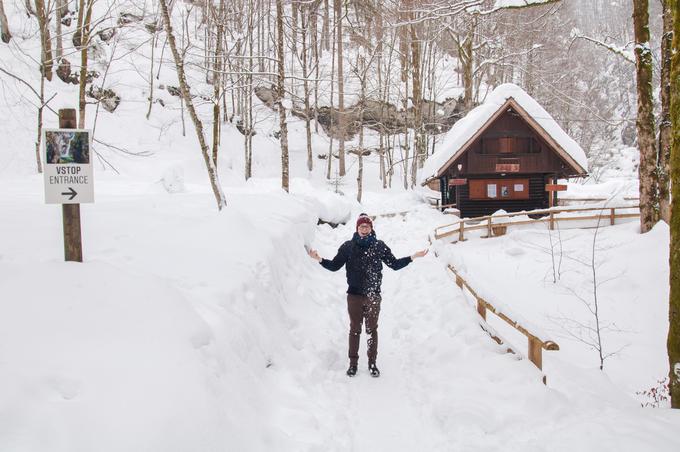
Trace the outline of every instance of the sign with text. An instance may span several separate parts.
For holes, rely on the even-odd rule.
[[[467,179],[463,178],[453,178],[455,179],[450,179],[448,183],[449,186],[455,186],[466,185],[467,183]]]
[[[72,129],[46,129],[44,133],[44,162],[45,202],[49,204],[71,204],[94,203],[93,170],[91,155],[91,134],[90,130]]]

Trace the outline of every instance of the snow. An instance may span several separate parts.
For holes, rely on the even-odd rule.
[[[145,451],[409,451],[413,450],[556,451],[676,451],[680,418],[676,409],[641,407],[649,400],[639,394],[667,374],[668,228],[661,224],[642,236],[634,222],[599,229],[596,257],[603,321],[620,329],[603,334],[606,351],[617,351],[600,371],[597,357],[558,317],[588,323],[588,310],[573,292],[587,300],[592,285],[587,265],[594,229],[511,229],[502,237],[451,244],[427,241],[435,227],[453,220],[426,205],[427,190],[400,189],[403,173],[396,167],[392,189],[382,190],[375,156],[364,158],[365,189],[361,205],[356,200],[356,160],[348,159],[349,174],[335,186],[325,181],[326,161],[315,159],[313,172],[307,172],[304,123],[290,117],[291,193],[280,189],[280,150],[271,133],[278,128],[278,116],[258,104],[252,179],[243,180],[243,138],[232,124],[223,124],[219,169],[228,205],[218,213],[191,125],[182,134],[178,99],[161,90],[167,107],[156,104],[146,120],[146,86],[139,74],[148,74],[148,46],[120,60],[110,76],[124,100],[114,114],[100,111],[95,137],[145,157],[119,152],[94,142],[101,159],[95,160],[96,204],[81,204],[84,263],[63,262],[62,214],[59,206],[44,204],[43,178],[35,172],[35,97],[22,85],[3,77],[0,132],[0,414],[0,450],[16,452]],[[377,380],[368,376],[363,335],[359,373],[353,380],[346,377],[348,323],[343,272],[329,273],[306,255],[305,245],[330,258],[354,230],[354,221],[361,211],[373,216],[376,232],[399,258],[429,246],[432,252],[398,272],[384,269],[378,364],[383,375]],[[480,293],[559,342],[560,351],[543,353],[543,373],[522,356],[507,353],[479,327],[479,317],[469,295],[459,290],[445,264],[453,263]],[[36,87],[37,69],[19,56],[14,43],[0,46],[0,59]],[[625,194],[636,189],[628,177],[578,187],[582,196]],[[37,61],[35,21],[12,31],[28,54]],[[54,81],[46,86],[47,98],[56,92],[55,105],[73,106],[76,89]],[[489,323],[521,354],[526,353],[526,340],[489,315]],[[556,256],[563,256],[560,280],[553,284],[550,243]],[[327,136],[314,134],[314,156],[327,151]],[[130,26],[117,35],[122,47],[137,33],[147,33]],[[20,4],[4,3],[15,21],[24,20]],[[173,84],[173,72],[164,64],[159,82]],[[190,72],[192,89],[201,90],[201,79]],[[199,106],[199,114],[210,119],[210,103]],[[56,116],[49,112],[44,124],[56,128]],[[92,127],[95,107],[88,105],[88,127]]]
[[[585,172],[589,168],[585,153],[578,143],[568,136],[550,114],[522,89],[516,85],[508,83],[499,86],[493,90],[482,104],[472,110],[449,130],[433,155],[429,157],[419,175],[421,183],[433,178],[438,177],[440,169],[449,161],[463,151],[464,144],[482,128],[486,125],[490,118],[511,98],[517,102],[539,125]]]
[[[475,239],[443,248],[463,262],[462,269],[477,276],[471,284],[547,330],[562,350],[543,353],[548,386],[541,385],[539,371],[528,361],[506,353],[478,327],[476,311],[445,268],[446,257],[437,258],[431,253],[397,273],[385,269],[379,350],[380,380],[370,379],[365,364],[363,337],[359,375],[351,380],[345,377],[347,328],[344,272],[329,273],[304,254],[304,243],[330,258],[353,231],[353,222],[337,228],[315,224],[320,207],[334,213],[334,193],[310,201],[306,181],[294,180],[292,194],[286,194],[266,182],[226,190],[230,204],[217,215],[209,193],[117,193],[115,181],[98,185],[97,205],[82,205],[85,263],[62,263],[60,208],[42,205],[39,178],[0,185],[11,195],[0,200],[0,206],[14,221],[0,224],[2,244],[0,293],[0,380],[0,449],[17,451],[50,450],[298,450],[638,450],[647,446],[671,452],[678,444],[673,432],[680,422],[676,412],[640,408],[633,392],[647,388],[665,369],[663,338],[667,313],[656,301],[667,299],[667,287],[657,283],[666,279],[668,229],[660,225],[643,237],[628,225],[601,230],[605,279],[625,269],[626,274],[604,289],[602,310],[626,332],[608,339],[612,346],[632,342],[624,351],[608,360],[600,373],[592,353],[547,320],[552,306],[577,317],[583,314],[565,286],[580,287],[583,269],[565,267],[559,289],[546,281],[545,235],[531,231],[488,240]],[[427,246],[427,234],[444,216],[410,197],[371,192],[363,208],[370,214],[398,203],[408,214],[374,219],[375,230],[399,258]],[[581,257],[593,231],[562,231],[562,240],[573,258]],[[525,352],[523,339],[512,341],[515,348]],[[500,269],[514,269],[507,279]]]

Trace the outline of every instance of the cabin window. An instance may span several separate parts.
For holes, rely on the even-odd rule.
[[[516,200],[529,199],[529,179],[477,179],[473,180],[469,180],[469,200],[492,200],[499,199]]]

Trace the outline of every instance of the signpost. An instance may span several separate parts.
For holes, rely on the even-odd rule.
[[[556,197],[556,193],[560,191],[567,191],[567,185],[561,184],[555,184],[552,177],[548,179],[548,183],[545,186],[545,191],[549,192],[549,207],[552,208],[555,204]]]
[[[45,185],[45,203],[50,204],[62,204],[65,261],[82,262],[82,252],[80,214],[80,203],[94,203],[93,173],[91,155],[91,133],[87,130],[76,129],[76,109],[60,109],[59,114],[59,129],[49,129],[44,131],[45,155],[44,177]]]

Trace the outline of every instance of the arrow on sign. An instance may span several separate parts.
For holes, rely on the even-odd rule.
[[[62,192],[61,195],[68,196],[70,196],[69,200],[73,200],[77,193],[72,187],[68,187],[70,191],[66,192]]]

